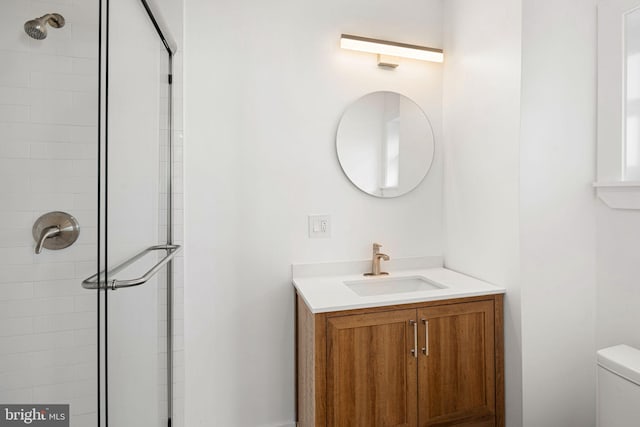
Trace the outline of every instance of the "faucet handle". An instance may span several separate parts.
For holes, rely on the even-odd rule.
[[[40,235],[36,242],[35,253],[40,254],[44,245],[46,240],[58,236],[62,230],[58,226],[54,225],[45,228],[41,230]]]
[[[43,215],[37,219],[32,229],[32,234],[36,244],[35,250],[36,254],[40,254],[43,248],[54,250],[62,249],[68,247],[76,241],[80,232],[80,228],[77,220],[72,216],[64,212],[54,211]]]
[[[373,248],[374,252],[376,252],[377,253],[382,246],[381,244],[377,243],[373,243]]]

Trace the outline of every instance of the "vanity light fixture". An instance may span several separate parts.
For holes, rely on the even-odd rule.
[[[441,49],[376,39],[346,34],[341,34],[340,48],[378,54],[378,65],[395,68],[399,64],[390,57],[400,57],[442,63],[444,59],[443,50]]]

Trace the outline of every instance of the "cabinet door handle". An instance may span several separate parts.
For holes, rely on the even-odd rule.
[[[422,351],[425,356],[429,356],[429,322],[428,320],[423,318],[421,320],[425,326],[425,347],[422,348]]]
[[[417,323],[415,320],[411,320],[410,319],[409,324],[413,326],[414,332],[414,347],[411,351],[411,353],[415,358],[419,357],[417,356],[418,338]]]

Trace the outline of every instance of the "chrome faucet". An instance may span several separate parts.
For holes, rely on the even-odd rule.
[[[383,246],[377,243],[373,243],[372,271],[369,273],[365,273],[364,276],[371,276],[388,275],[389,273],[380,271],[380,261],[383,260],[387,261],[391,258],[387,255],[378,251]]]

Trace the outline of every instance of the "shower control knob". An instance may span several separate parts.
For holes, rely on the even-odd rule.
[[[71,245],[79,238],[80,228],[78,221],[74,217],[67,213],[58,211],[54,211],[43,215],[35,221],[32,231],[33,237],[36,242],[35,253],[37,254],[41,253],[43,247],[50,250],[56,250],[63,249]]]

